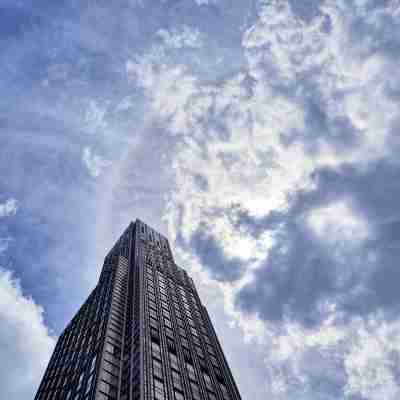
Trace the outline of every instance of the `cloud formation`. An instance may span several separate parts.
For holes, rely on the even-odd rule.
[[[16,213],[18,209],[18,203],[16,199],[10,198],[5,202],[0,204],[0,218],[8,217],[10,216],[14,216]]]
[[[82,160],[91,176],[95,178],[99,177],[103,172],[103,170],[110,166],[111,162],[105,159],[99,155],[92,152],[91,148],[87,147],[83,148]]]
[[[200,226],[195,232],[191,238],[191,247],[196,255],[197,255],[202,266],[210,270],[213,278],[222,281],[230,281],[238,279],[241,273],[242,265],[242,261],[236,257],[229,258],[225,256],[223,249],[207,230],[207,226]]]
[[[17,400],[33,397],[55,344],[55,340],[49,333],[43,321],[43,308],[39,306],[30,298],[25,296],[18,281],[14,278],[10,272],[0,269],[0,351],[3,362],[2,374],[0,380],[2,397],[12,400]]]
[[[24,286],[48,310],[49,320],[59,330],[84,297],[69,281],[82,282],[82,275],[89,276],[86,287],[95,281],[99,260],[129,219],[139,216],[169,235],[178,262],[194,276],[206,304],[215,309],[226,345],[244,398],[347,400],[395,399],[399,397],[398,358],[398,242],[399,110],[400,93],[398,63],[400,5],[395,1],[341,0],[273,1],[123,1],[68,5],[60,12],[44,0],[37,19],[27,18],[34,10],[24,3],[14,14],[15,23],[0,24],[0,33],[18,41],[5,40],[0,60],[6,67],[0,83],[10,101],[0,107],[0,129],[6,133],[0,166],[9,178],[0,184],[1,193],[12,193],[25,208],[14,218],[2,218],[1,235],[9,240],[4,264],[12,267]],[[44,270],[51,278],[48,286],[36,278]],[[12,207],[3,201],[0,214],[13,214]],[[21,254],[33,254],[29,269]],[[240,361],[246,358],[255,361],[252,367]],[[71,287],[81,294],[70,297]]]
[[[381,317],[394,330],[393,320],[398,311],[398,299],[391,284],[397,281],[395,262],[397,256],[396,205],[388,200],[397,198],[396,174],[399,169],[392,152],[398,142],[393,129],[399,116],[395,99],[382,83],[381,77],[394,71],[394,58],[386,50],[385,23],[394,24],[398,10],[393,3],[375,7],[368,2],[315,2],[307,9],[291,2],[260,1],[257,21],[242,34],[242,44],[246,62],[240,71],[217,82],[204,83],[189,63],[177,64],[158,57],[161,53],[150,51],[141,58],[140,68],[133,67],[137,81],[145,90],[152,111],[178,140],[174,165],[176,188],[170,197],[167,216],[171,234],[185,252],[194,252],[211,278],[232,286],[224,290],[226,301],[239,324],[249,323],[245,315],[253,315],[265,324],[259,339],[266,343],[274,338],[287,353],[281,362],[272,356],[273,345],[265,347],[267,373],[271,394],[280,398],[375,398],[383,387],[375,383],[376,391],[362,388],[365,382],[356,374],[373,373],[382,378],[391,376],[391,388],[384,395],[395,396],[400,390],[392,373],[382,367],[368,371],[366,362],[357,363],[352,357],[364,344],[351,338],[358,329],[359,318],[365,319],[371,336],[378,333],[373,322]],[[159,84],[155,71],[161,71],[164,78],[171,76],[183,85]],[[319,339],[302,348],[300,342],[308,333]],[[332,334],[330,349],[322,339]],[[201,221],[211,221],[205,231]],[[372,44],[375,40],[381,43],[379,50]],[[298,345],[289,347],[291,340],[298,341]],[[379,218],[385,209],[388,215]],[[311,361],[317,368],[309,368]]]

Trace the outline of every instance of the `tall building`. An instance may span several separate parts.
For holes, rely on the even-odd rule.
[[[202,304],[192,279],[174,261],[168,240],[140,220],[131,223],[106,257],[98,283],[85,302],[60,336],[34,400],[240,400],[241,398],[206,309]]]

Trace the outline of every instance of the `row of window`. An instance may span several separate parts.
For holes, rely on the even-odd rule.
[[[158,269],[162,272],[169,276],[173,277],[174,280],[180,283],[185,286],[190,290],[192,290],[193,283],[187,274],[185,270],[176,265],[170,257],[168,252],[159,252],[152,249],[148,247],[147,252],[146,260],[147,264]]]
[[[184,321],[186,319],[191,336],[195,351],[199,358],[203,360],[200,364],[207,368],[204,358],[204,352],[199,338],[201,330],[201,336],[205,342],[209,356],[217,377],[217,381],[221,388],[221,392],[224,400],[230,400],[226,387],[222,382],[222,376],[216,356],[214,348],[209,337],[194,295],[180,286],[173,283],[170,278],[165,278],[161,273],[157,271],[157,277],[159,290],[160,294],[159,298],[160,310],[160,318],[157,311],[156,300],[157,294],[154,288],[154,280],[152,267],[146,268],[148,299],[151,333],[152,337],[159,341],[158,329],[160,320],[163,322],[163,328],[170,348],[175,348],[174,337],[172,330],[171,315],[168,304],[169,303],[167,294],[170,294],[175,312],[178,333],[183,347],[183,351],[185,351],[185,346],[190,358],[189,344],[188,344]],[[215,398],[212,381],[209,375],[205,372],[204,377],[205,386],[209,394],[210,399]],[[194,390],[196,393],[196,380],[193,367],[186,366],[191,385],[194,385]],[[172,371],[179,370],[177,359],[175,362],[170,358]],[[155,369],[153,364],[153,373],[160,378],[160,364]],[[160,350],[154,350],[155,356],[161,358]],[[178,297],[184,306],[180,307]],[[201,398],[195,394],[194,399]],[[199,328],[197,330],[195,319]],[[179,386],[174,388],[179,390]]]
[[[93,376],[84,379],[85,370],[89,370],[93,374],[96,358],[102,339],[102,333],[109,304],[112,298],[120,297],[122,287],[125,283],[123,276],[124,268],[119,268],[114,277],[108,273],[103,273],[98,285],[73,319],[60,338],[54,352],[40,389],[39,400],[60,399],[60,392],[68,390],[65,397],[70,400],[83,399],[90,392]],[[121,324],[120,318],[112,311],[110,315],[110,324],[119,331]],[[94,354],[89,368],[87,362]],[[114,356],[118,351],[118,347],[114,347]],[[75,377],[79,372],[79,380]],[[110,290],[114,285],[114,291]],[[82,389],[85,384],[85,390]]]

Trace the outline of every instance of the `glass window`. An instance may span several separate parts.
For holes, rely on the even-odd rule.
[[[176,355],[177,354],[174,354],[170,352],[169,351],[169,356],[171,364],[171,367],[176,369],[179,370],[178,363],[178,359]]]
[[[104,381],[100,381],[99,386],[99,390],[104,393],[110,396],[116,397],[117,395],[117,388]]]
[[[159,345],[153,341],[151,342],[152,354],[153,356],[159,359],[161,359],[161,349]]]
[[[103,371],[103,377],[104,381],[113,385],[118,385],[118,377],[106,371]]]
[[[79,380],[78,385],[76,390],[79,391],[81,389],[84,375],[84,372],[82,372],[79,377]]]
[[[162,380],[155,378],[154,379],[154,398],[157,400],[162,400],[166,399],[165,393],[164,390],[164,384]]]
[[[199,346],[195,346],[196,353],[200,356],[198,357],[204,357],[204,353],[201,347]]]
[[[163,376],[162,369],[162,365],[160,361],[158,359],[154,358],[153,359],[153,369],[154,375],[159,377],[162,378]]]
[[[86,386],[85,395],[91,390],[91,386],[93,379],[93,375],[91,375],[87,382]]]
[[[206,387],[210,389],[212,388],[212,382],[210,377],[207,373],[203,373],[203,377],[205,382]]]
[[[172,378],[174,387],[178,388],[178,389],[182,390],[182,387],[181,376],[177,371],[173,370],[171,370],[172,374]]]
[[[193,365],[190,363],[186,362],[186,368],[190,379],[195,380],[196,380],[195,371]]]
[[[168,338],[173,339],[173,333],[172,329],[171,329],[167,327],[165,327],[165,333],[167,337]]]
[[[201,399],[200,391],[199,387],[197,383],[193,381],[190,381],[191,389],[193,395],[193,399],[197,400]]]
[[[210,391],[208,391],[208,396],[210,400],[217,400],[216,396],[214,395],[216,394]]]
[[[183,394],[182,392],[178,390],[174,390],[174,396],[176,400],[183,400],[185,399]]]
[[[168,327],[172,328],[172,326],[171,322],[168,318],[164,318],[164,324]]]
[[[220,388],[223,396],[224,400],[229,400],[229,398],[230,398],[226,387],[223,383],[219,383]]]

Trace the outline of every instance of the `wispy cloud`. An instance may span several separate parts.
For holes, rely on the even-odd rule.
[[[91,148],[85,147],[83,150],[82,159],[83,163],[87,168],[91,176],[95,178],[99,177],[105,169],[111,166],[111,161],[105,159],[99,155],[92,152]]]
[[[1,203],[0,204],[0,218],[2,218],[16,215],[18,208],[18,201],[15,199],[11,198],[6,201],[7,202]]]
[[[184,47],[190,47],[197,48],[202,46],[201,34],[197,29],[193,29],[185,25],[180,29],[175,29],[171,32],[164,29],[160,29],[157,34],[164,42],[166,46],[171,48],[178,49]]]

